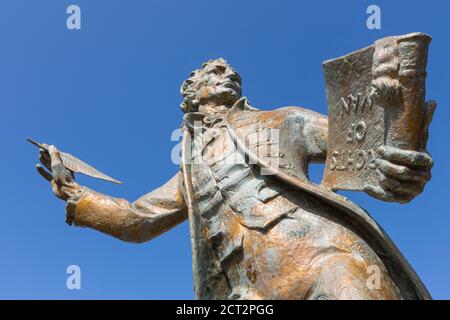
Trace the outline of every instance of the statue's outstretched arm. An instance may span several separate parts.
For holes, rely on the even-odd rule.
[[[55,147],[51,146],[48,154],[41,152],[41,161],[51,173],[47,172],[41,165],[37,167],[40,174],[49,181],[56,196],[67,201],[66,218],[67,223],[79,226],[92,228],[125,241],[139,243],[147,241],[167,231],[187,218],[187,211],[180,185],[181,174],[177,174],[165,184],[157,189],[143,196],[136,201],[131,203],[124,199],[113,198],[81,186],[75,182],[72,174],[62,165],[58,152]]]
[[[150,240],[159,235],[167,231],[183,221],[187,218],[187,211],[185,206],[183,197],[178,187],[179,173],[164,185],[153,191],[143,196],[136,201],[131,203],[124,199],[115,198],[96,192],[84,187],[79,196],[74,199],[68,199],[67,212],[68,216],[73,218],[73,222],[76,226],[89,227],[105,233],[125,241],[141,243]]]

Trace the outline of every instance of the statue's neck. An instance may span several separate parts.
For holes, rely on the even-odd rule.
[[[229,111],[229,106],[223,105],[210,104],[206,104],[204,105],[200,105],[198,109],[199,112],[209,115],[216,115],[223,114]]]

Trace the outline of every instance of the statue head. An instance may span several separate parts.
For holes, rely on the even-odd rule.
[[[186,113],[198,111],[201,106],[231,107],[241,96],[241,79],[239,75],[224,59],[220,59],[210,60],[204,63],[201,69],[197,69],[191,73],[189,78],[183,82],[180,92],[184,99],[181,105],[182,110]]]

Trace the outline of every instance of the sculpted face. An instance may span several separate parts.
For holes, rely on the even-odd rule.
[[[203,70],[203,75],[201,79],[197,93],[197,98],[201,105],[212,103],[219,105],[232,105],[236,100],[240,98],[241,92],[241,81],[239,76],[230,68],[225,64],[218,61],[207,65]]]
[[[184,97],[184,100],[181,106],[185,112],[197,111],[199,107],[207,105],[212,106],[224,106],[231,107],[241,96],[241,79],[239,75],[225,60],[221,59],[208,61],[204,64],[202,69],[198,69],[192,73],[190,78],[184,82],[181,88],[181,92]]]

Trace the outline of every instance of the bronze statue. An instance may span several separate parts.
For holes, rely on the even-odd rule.
[[[241,77],[224,59],[210,60],[192,73],[182,86],[183,133],[181,170],[164,185],[131,203],[96,192],[75,182],[73,171],[65,165],[60,152],[53,146],[41,145],[39,173],[50,182],[55,196],[67,201],[66,223],[92,228],[125,241],[140,243],[151,240],[185,220],[189,220],[192,246],[195,295],[197,299],[431,299],[430,295],[414,271],[387,235],[363,209],[332,191],[340,189],[360,190],[385,201],[408,202],[421,193],[430,176],[433,160],[426,150],[427,134],[435,104],[424,100],[426,51],[430,37],[417,33],[399,37],[385,38],[366,48],[324,64],[330,118],[301,107],[286,107],[270,111],[256,110],[241,94]],[[308,180],[308,165],[312,162],[326,162],[323,184],[317,185]],[[370,285],[371,270],[379,270],[379,285]]]

